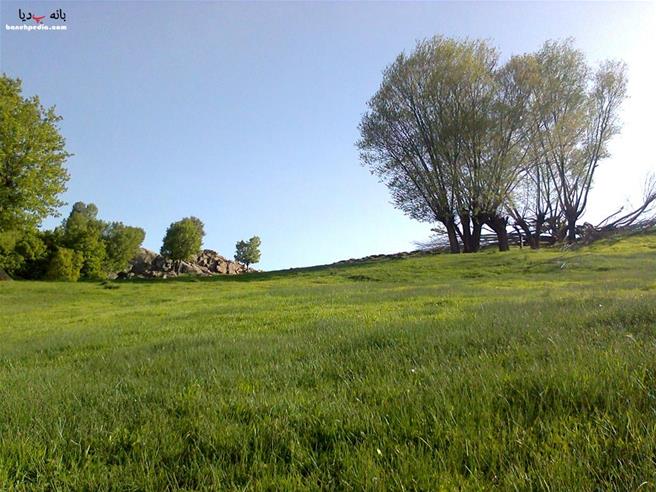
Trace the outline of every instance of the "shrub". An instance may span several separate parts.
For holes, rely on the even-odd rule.
[[[51,280],[77,281],[80,276],[80,271],[84,263],[83,255],[79,252],[66,248],[59,247],[56,251],[50,261],[46,277]]]

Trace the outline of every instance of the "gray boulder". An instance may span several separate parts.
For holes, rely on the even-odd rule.
[[[130,261],[131,267],[127,270],[135,274],[142,274],[152,269],[152,266],[156,259],[161,256],[154,252],[146,249],[142,247],[137,256]]]
[[[171,278],[183,274],[203,276],[219,275],[224,274],[233,275],[245,273],[250,270],[241,263],[229,260],[212,250],[204,250],[191,261],[173,261],[147,249],[141,249],[140,253],[130,262],[130,266],[126,271],[117,273],[118,278]]]

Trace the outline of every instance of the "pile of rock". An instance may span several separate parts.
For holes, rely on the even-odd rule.
[[[117,278],[171,278],[183,274],[192,274],[200,276],[207,276],[223,274],[228,275],[241,274],[251,270],[241,263],[227,259],[216,252],[211,250],[203,250],[197,257],[190,261],[175,261],[164,257],[152,251],[142,248],[140,252],[130,263],[130,267],[125,271],[118,273]]]

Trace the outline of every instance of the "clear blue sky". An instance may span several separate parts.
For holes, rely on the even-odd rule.
[[[23,79],[25,95],[38,94],[46,105],[55,105],[64,119],[61,126],[73,156],[68,165],[72,177],[64,200],[97,203],[101,217],[143,227],[147,234],[145,246],[158,251],[167,224],[184,216],[197,215],[206,224],[205,246],[232,257],[235,241],[258,233],[263,240],[261,268],[270,269],[317,264],[375,253],[413,249],[413,241],[427,239],[431,226],[410,221],[390,205],[387,189],[360,166],[356,149],[357,127],[366,102],[377,89],[383,68],[401,51],[413,48],[416,40],[436,34],[489,39],[507,56],[536,49],[547,39],[573,36],[592,61],[610,57],[623,58],[629,65],[631,100],[626,104],[624,133],[612,146],[615,157],[601,169],[591,208],[592,218],[639,195],[642,175],[656,166],[651,155],[654,126],[654,3],[416,3],[132,2],[1,1],[0,72]],[[5,24],[21,24],[17,9],[43,15],[61,7],[67,15],[66,32],[6,32]],[[47,220],[46,227],[58,224],[60,218]]]

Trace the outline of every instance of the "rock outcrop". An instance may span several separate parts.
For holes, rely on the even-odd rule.
[[[123,279],[132,278],[170,278],[185,274],[202,276],[221,275],[235,275],[253,271],[241,263],[227,259],[216,252],[211,250],[203,250],[197,257],[190,261],[174,261],[166,258],[152,251],[142,248],[140,252],[130,263],[130,267],[126,270],[117,274],[117,278]]]

